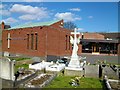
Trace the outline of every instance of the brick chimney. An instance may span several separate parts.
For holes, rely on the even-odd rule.
[[[1,29],[4,30],[5,29],[5,25],[3,21],[2,21],[1,25]]]

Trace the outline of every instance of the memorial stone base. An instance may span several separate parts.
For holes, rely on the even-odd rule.
[[[74,68],[66,67],[65,70],[64,75],[67,76],[83,76],[84,74],[83,68]]]

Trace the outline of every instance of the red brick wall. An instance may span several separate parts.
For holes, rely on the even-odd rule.
[[[77,46],[79,47],[78,51],[78,55],[80,55],[82,52],[82,45],[80,44]]]
[[[70,43],[70,50],[68,49],[66,51],[66,35],[70,36],[70,33],[71,31],[61,28],[53,28],[53,26],[47,26],[45,27],[41,27],[27,28],[12,30],[3,30],[3,35],[2,33],[3,40],[3,44],[2,42],[3,46],[2,44],[3,51],[9,51],[7,52],[22,54],[34,56],[40,56],[53,55],[60,56],[67,55],[71,55],[71,53],[72,47]],[[28,33],[31,37],[31,34],[34,34],[34,36],[36,32],[38,35],[38,48],[39,49],[35,50],[35,43],[34,43],[34,47],[33,51],[29,46],[30,49],[27,49],[27,35]],[[7,34],[9,33],[11,34],[10,47],[8,50],[7,45]],[[31,38],[30,36],[30,41],[29,45],[31,45]],[[68,44],[69,42],[69,38],[67,38],[67,42]],[[67,49],[69,46],[67,43]],[[35,42],[35,36],[34,38],[34,42]]]
[[[17,53],[29,55],[36,56],[34,55],[40,56],[44,56],[45,54],[45,39],[44,34],[45,36],[44,27],[43,28],[43,29],[38,28],[40,27],[36,27],[34,28],[28,28],[13,30],[4,30],[2,36],[3,34],[2,38],[3,36],[3,41],[2,45],[3,43],[2,47],[3,51],[7,51],[13,53]],[[35,50],[27,49],[27,34],[34,34],[34,36],[37,31],[38,35],[38,39],[39,37],[38,42],[38,50]],[[7,45],[7,34],[9,33],[11,34],[10,47],[8,50]],[[30,41],[31,43],[31,39],[30,37]]]
[[[48,27],[47,32],[47,42],[48,40],[47,44],[48,48],[47,49],[47,54],[50,55],[55,55],[60,56],[67,55],[71,55],[71,53],[72,47],[70,43],[70,50],[69,47],[69,41],[70,31],[69,30],[65,30],[61,28],[57,28],[57,29],[52,27]],[[66,34],[67,36],[67,51],[66,48]]]

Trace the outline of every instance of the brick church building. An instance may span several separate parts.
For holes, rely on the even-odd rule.
[[[20,55],[37,56],[41,57],[45,57],[49,55],[52,56],[70,56],[72,51],[72,46],[70,43],[71,30],[70,30],[63,28],[63,24],[64,24],[63,20],[56,20],[54,21],[38,23],[27,24],[21,25],[14,27],[5,29],[5,25],[2,21],[1,28],[2,26],[2,49],[3,53],[8,52],[9,52],[9,55],[15,54]],[[108,54],[119,54],[120,52],[120,43],[116,40],[108,38],[103,34],[97,33],[82,33],[84,34],[80,34],[82,38],[80,44],[78,45],[79,47],[78,53],[79,55],[82,53],[91,53],[96,54],[94,53],[101,54],[101,53]],[[119,38],[118,36],[117,38]]]
[[[71,54],[72,46],[69,41],[70,39],[70,33],[71,31],[64,28],[63,27],[63,20],[59,20],[61,21],[53,21],[41,23],[28,24],[11,28],[7,29],[4,29],[4,23],[3,26],[2,39],[3,41],[2,46],[3,52],[9,52],[15,54],[20,54],[34,56],[44,56],[51,55],[58,56],[69,55]],[[79,54],[81,53],[79,50]]]

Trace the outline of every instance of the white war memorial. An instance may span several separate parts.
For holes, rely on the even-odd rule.
[[[75,75],[82,76],[83,69],[83,65],[85,64],[80,63],[80,59],[78,55],[77,54],[78,49],[78,45],[76,45],[80,43],[80,38],[82,37],[79,36],[77,39],[77,35],[81,35],[79,34],[81,33],[76,31],[78,30],[75,28],[73,33],[72,31],[71,34],[74,34],[74,39],[71,35],[70,38],[70,43],[73,44],[73,48],[71,57],[70,61],[67,68],[66,66],[65,69],[65,73],[66,75],[70,75],[77,76]]]

